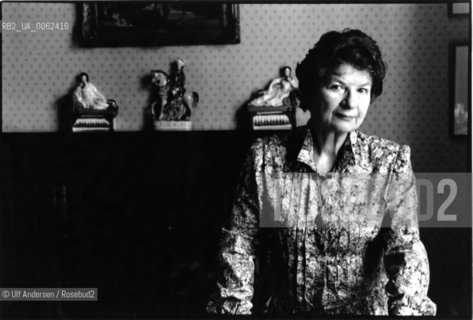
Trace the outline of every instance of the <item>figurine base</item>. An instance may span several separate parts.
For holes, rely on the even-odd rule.
[[[190,121],[155,121],[155,128],[156,130],[169,131],[187,131],[192,130],[192,122]]]

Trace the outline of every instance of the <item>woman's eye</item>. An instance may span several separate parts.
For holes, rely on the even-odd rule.
[[[366,88],[360,88],[359,91],[360,93],[367,94],[369,93],[369,90]]]
[[[340,85],[335,84],[331,85],[329,87],[331,90],[338,91],[342,90],[344,88]]]

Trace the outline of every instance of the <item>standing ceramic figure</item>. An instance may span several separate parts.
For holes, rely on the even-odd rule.
[[[159,120],[163,120],[164,114],[164,107],[168,104],[169,85],[170,81],[169,80],[169,76],[164,71],[160,70],[152,70],[152,84],[156,86],[158,90],[158,100],[152,103],[151,110],[153,115],[155,119]]]
[[[198,94],[195,92],[186,92],[185,85],[185,76],[184,71],[185,63],[183,59],[176,59],[175,66],[171,79],[169,99],[167,105],[164,107],[165,113],[162,120],[175,121],[190,121],[191,119],[192,109],[197,106],[198,100]]]
[[[171,92],[173,98],[176,98],[183,95],[185,92],[185,76],[184,71],[185,63],[183,59],[180,58],[176,60],[175,65],[175,69],[172,77]]]
[[[159,122],[159,128],[164,129],[177,128],[181,129],[185,127],[187,131],[190,127],[192,109],[197,106],[198,100],[198,94],[195,92],[186,92],[185,85],[185,78],[184,69],[185,63],[183,59],[177,59],[172,67],[174,67],[169,77],[164,71],[158,70],[152,70],[152,83],[158,87],[158,99],[152,104],[151,108],[154,119]],[[175,123],[180,121],[180,125]]]

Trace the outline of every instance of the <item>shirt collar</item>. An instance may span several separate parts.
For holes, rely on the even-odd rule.
[[[302,163],[310,167],[314,172],[316,169],[314,159],[314,149],[313,138],[308,126],[299,128],[294,132],[293,139],[290,143],[292,146],[292,152],[287,153],[297,162]],[[359,163],[360,150],[360,146],[358,145],[360,132],[357,129],[349,133],[344,143],[337,154],[337,158],[331,171],[337,172],[341,172],[345,170],[350,166]]]

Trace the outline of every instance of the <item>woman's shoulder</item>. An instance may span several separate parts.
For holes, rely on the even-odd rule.
[[[370,135],[358,132],[357,138],[357,142],[361,150],[364,150],[367,154],[370,161],[379,165],[388,166],[392,167],[393,170],[398,172],[406,170],[410,165],[411,148],[406,144],[401,144],[391,140],[374,135]]]
[[[259,160],[258,163],[262,161],[268,164],[273,164],[273,162],[282,163],[287,153],[288,141],[290,133],[285,131],[285,132],[276,133],[262,136],[255,138],[252,142],[250,147],[250,151],[254,159]]]
[[[404,148],[409,148],[409,146],[405,144],[401,144],[396,142],[395,141],[380,137],[376,135],[371,135],[358,131],[357,134],[357,138],[360,142],[368,145],[372,148],[380,148],[384,149],[388,151],[392,151],[397,152]]]
[[[289,135],[289,133],[285,131],[286,132],[275,133],[254,138],[251,144],[251,149],[260,150],[270,151],[279,150],[286,147]]]

